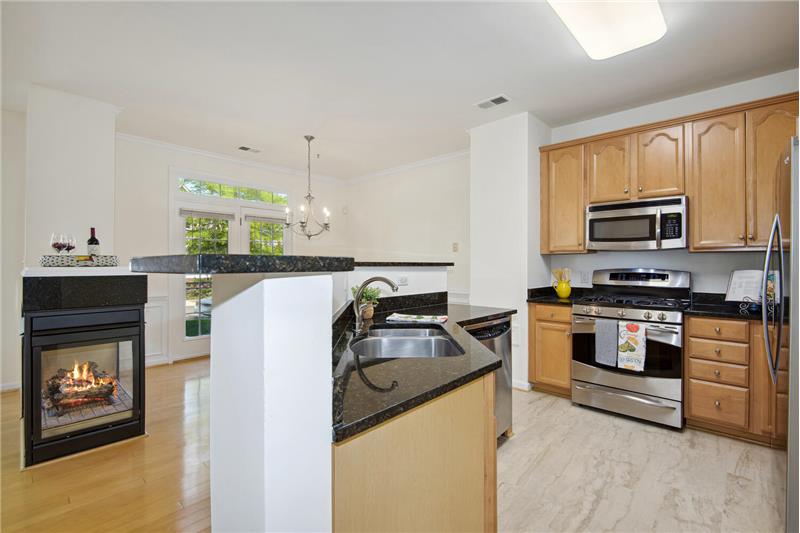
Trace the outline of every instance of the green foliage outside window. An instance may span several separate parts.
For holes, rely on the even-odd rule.
[[[231,185],[208,181],[195,179],[179,178],[179,191],[199,195],[201,196],[243,200],[271,204],[284,205],[288,204],[288,199],[286,193],[276,193],[269,191],[255,188]]]

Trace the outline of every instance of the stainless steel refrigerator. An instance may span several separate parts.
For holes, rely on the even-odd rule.
[[[800,287],[798,276],[800,272],[800,257],[798,228],[800,224],[800,184],[798,180],[798,138],[791,138],[791,153],[785,164],[790,164],[791,202],[791,221],[782,220],[779,214],[775,215],[764,260],[761,290],[763,336],[770,375],[776,385],[780,358],[781,337],[788,333],[790,337],[788,417],[786,499],[785,523],[787,532],[798,532],[798,363],[798,349],[800,345],[800,330],[798,326],[799,300],[796,296]],[[785,264],[786,259],[783,244],[783,234],[788,221],[791,225],[791,243],[789,265]],[[772,303],[767,296],[771,272],[777,272],[777,279],[772,279],[774,289]],[[784,325],[786,313],[784,297],[789,296],[791,290],[789,321]],[[771,337],[768,330],[770,324],[774,333]]]

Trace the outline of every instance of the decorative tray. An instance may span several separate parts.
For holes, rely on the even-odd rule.
[[[86,255],[43,255],[40,260],[41,267],[113,267],[118,266],[119,262],[118,257],[114,255],[100,255],[96,256]]]

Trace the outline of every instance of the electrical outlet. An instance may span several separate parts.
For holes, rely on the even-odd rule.
[[[589,285],[591,282],[591,277],[589,272],[587,271],[581,271],[580,274],[580,280],[582,285]]]
[[[407,286],[408,284],[408,277],[406,276],[399,276],[397,284],[400,286]]]
[[[452,245],[452,251],[454,252],[458,252],[459,250],[459,243],[457,242],[453,242]]]

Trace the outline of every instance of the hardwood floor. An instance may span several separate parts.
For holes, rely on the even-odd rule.
[[[134,531],[150,532],[173,531],[188,532],[210,530],[209,463],[209,361],[205,358],[147,369],[146,388],[147,416],[146,425],[148,436],[20,471],[20,396],[18,391],[0,394],[0,450],[2,500],[0,504],[0,528],[3,532]]]
[[[540,393],[514,391],[514,436],[498,448],[498,511],[499,531],[782,531],[786,452],[693,430],[675,431],[571,405],[571,401]],[[21,471],[19,467],[19,392],[1,394],[0,430],[2,489],[0,528],[3,532],[210,531],[209,464],[209,374],[207,358],[147,369],[147,430],[150,436]]]

